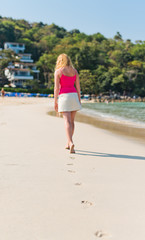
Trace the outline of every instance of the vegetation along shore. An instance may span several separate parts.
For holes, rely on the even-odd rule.
[[[145,41],[137,41],[134,43],[129,39],[124,40],[118,31],[114,37],[115,38],[107,38],[98,32],[92,35],[88,35],[79,31],[77,28],[67,32],[67,30],[54,24],[49,25],[41,22],[37,22],[31,23],[23,19],[19,20],[4,17],[0,17],[0,84],[3,88],[4,78],[4,70],[10,61],[15,61],[14,56],[10,50],[3,50],[4,42],[15,42],[25,44],[25,52],[31,54],[36,64],[39,71],[40,71],[39,80],[35,79],[32,81],[27,81],[25,87],[35,90],[37,92],[41,92],[37,89],[49,89],[52,93],[54,84],[54,78],[53,76],[56,59],[60,53],[64,52],[70,56],[74,64],[74,66],[79,72],[82,94],[92,94],[96,95],[105,94],[120,94],[123,96],[131,97],[135,96],[141,98],[145,96]],[[6,54],[8,58],[1,58]]]

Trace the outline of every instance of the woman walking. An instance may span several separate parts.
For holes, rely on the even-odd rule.
[[[63,116],[65,123],[65,128],[68,142],[66,148],[70,150],[70,153],[75,153],[73,139],[72,139],[74,132],[74,121],[76,113],[76,111],[80,110],[81,108],[80,89],[79,76],[76,70],[73,66],[70,58],[65,54],[62,54],[58,56],[55,69],[55,78],[54,97],[55,111],[56,111],[63,114]]]

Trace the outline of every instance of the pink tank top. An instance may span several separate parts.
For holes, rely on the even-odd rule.
[[[60,78],[60,90],[59,95],[62,94],[66,93],[70,93],[77,92],[76,87],[75,89],[74,84],[76,80],[76,74],[73,76],[67,76],[63,74],[62,75]]]

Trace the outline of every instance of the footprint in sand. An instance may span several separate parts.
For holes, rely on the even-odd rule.
[[[82,204],[86,207],[92,206],[93,205],[92,202],[91,202],[84,200],[80,202],[82,203],[80,204]]]
[[[81,183],[75,183],[76,186],[81,186],[83,184]]]
[[[98,230],[95,234],[95,235],[97,238],[108,237],[112,237],[110,236],[106,233],[100,230]]]
[[[75,157],[71,157],[70,155],[70,159],[75,159]]]
[[[73,173],[74,173],[76,172],[72,170],[68,170],[68,172]]]
[[[7,123],[5,122],[1,122],[1,125],[7,125]]]

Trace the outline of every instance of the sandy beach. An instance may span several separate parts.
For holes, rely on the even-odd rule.
[[[144,228],[145,218],[145,193],[144,189],[145,173],[145,145],[136,140],[84,123],[76,122],[76,127],[74,139],[75,144],[76,154],[69,154],[69,151],[64,149],[66,141],[63,118],[49,116],[47,112],[52,110],[53,100],[45,98],[24,99],[18,98],[8,98],[0,99],[0,137],[1,141],[0,148],[0,239],[5,240],[93,240],[97,239],[108,240],[130,240],[145,239],[145,232]]]

